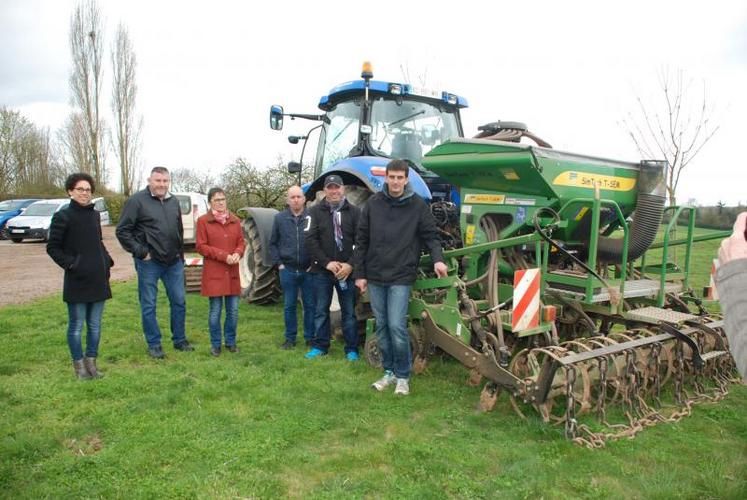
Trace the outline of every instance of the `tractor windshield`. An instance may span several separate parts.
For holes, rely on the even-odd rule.
[[[374,101],[371,117],[372,132],[370,136],[370,143],[373,149],[384,156],[401,159],[408,159],[421,165],[423,155],[436,146],[450,138],[459,137],[458,121],[456,113],[447,111],[445,105],[442,110],[438,105],[420,101],[385,98],[380,97]]]
[[[348,157],[350,152],[357,146],[358,140],[361,109],[361,100],[357,99],[353,101],[346,101],[338,104],[326,114],[327,119],[323,125],[320,137],[321,155],[321,170],[325,170],[331,165],[337,161]]]
[[[376,154],[386,157],[408,159],[420,165],[425,153],[448,139],[460,136],[457,114],[455,110],[450,111],[447,106],[416,100],[405,100],[388,96],[373,98],[370,122],[372,129],[369,139],[370,146]],[[358,145],[362,98],[341,102],[327,112],[325,122],[322,126],[317,153],[317,173],[326,170],[337,161],[349,157]]]

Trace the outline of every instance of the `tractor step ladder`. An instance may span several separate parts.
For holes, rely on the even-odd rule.
[[[660,287],[660,283],[658,280],[643,279],[639,280],[630,280],[625,282],[623,298],[650,297],[655,296],[659,293]],[[584,290],[578,289],[572,289],[556,287],[555,283],[549,282],[548,290],[581,300],[585,299],[585,294]],[[610,301],[611,297],[609,291],[603,287],[596,289],[591,299],[591,303],[596,303]],[[666,293],[679,293],[682,289],[682,285],[679,283],[666,282],[664,287]],[[549,275],[558,274],[562,274],[555,272],[550,272]]]
[[[697,315],[679,312],[674,310],[655,307],[644,307],[627,311],[625,315],[629,319],[642,321],[652,323],[663,321],[674,324],[680,324],[686,321],[693,321],[698,319]]]

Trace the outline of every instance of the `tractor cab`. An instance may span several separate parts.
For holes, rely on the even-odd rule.
[[[346,183],[362,186],[371,192],[379,191],[383,185],[384,167],[390,159],[406,159],[411,167],[410,181],[414,191],[430,201],[456,201],[456,191],[442,179],[422,166],[423,156],[433,148],[451,139],[464,137],[459,109],[467,107],[467,100],[454,94],[423,89],[407,84],[374,80],[370,65],[364,64],[361,79],[340,84],[320,99],[318,106],[325,114],[315,115],[284,113],[282,107],[276,105],[271,108],[271,128],[278,130],[282,128],[283,116],[316,120],[322,122],[308,132],[319,128],[317,149],[314,164],[314,181],[306,187],[307,197],[311,199],[321,187],[322,179],[327,173],[334,172],[342,176]],[[290,163],[290,171],[300,172],[301,163]],[[302,138],[291,136],[292,143]],[[310,133],[301,139],[308,142]]]

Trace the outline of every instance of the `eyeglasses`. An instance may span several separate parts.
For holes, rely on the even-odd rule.
[[[83,188],[77,187],[73,190],[79,193],[91,193],[93,189],[89,188]]]
[[[212,202],[220,203],[218,202],[226,202],[226,198],[214,198],[213,197]]]

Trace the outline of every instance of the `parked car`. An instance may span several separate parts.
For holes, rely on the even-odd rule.
[[[177,193],[171,193],[178,199],[182,216],[182,221],[184,232],[184,245],[194,245],[196,242],[196,223],[198,218],[208,212],[209,207],[206,195],[194,192],[181,192]]]
[[[102,226],[107,226],[111,224],[110,216],[106,202],[103,197],[93,198],[92,202],[94,205],[95,210],[99,212],[100,216],[100,222]]]
[[[19,243],[25,239],[41,239],[45,241],[49,238],[49,227],[51,223],[52,215],[69,205],[70,199],[66,198],[60,199],[41,200],[30,204],[22,214],[9,220],[6,225],[6,230],[8,237],[15,243]]]
[[[39,199],[15,199],[13,200],[7,200],[0,202],[0,239],[6,238],[5,230],[5,226],[8,220],[19,215],[31,204]]]

